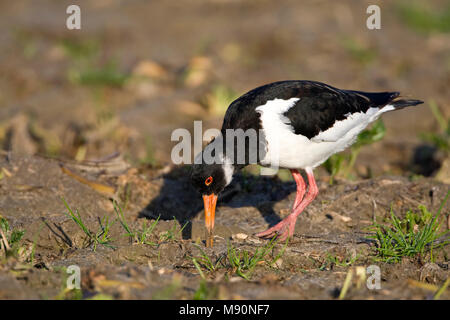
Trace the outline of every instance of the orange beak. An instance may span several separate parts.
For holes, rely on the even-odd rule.
[[[213,245],[213,236],[214,224],[215,212],[216,204],[218,196],[214,194],[210,194],[212,195],[203,195],[204,206],[205,212],[205,223],[207,231],[207,235],[206,244],[207,247],[212,247]]]

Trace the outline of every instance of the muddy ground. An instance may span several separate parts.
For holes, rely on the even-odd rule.
[[[61,162],[37,157],[21,157],[12,154],[2,157],[0,166],[12,174],[2,182],[0,192],[2,216],[8,218],[14,228],[26,231],[22,254],[2,262],[1,298],[71,298],[63,290],[67,275],[63,267],[78,265],[82,271],[82,297],[88,297],[101,293],[113,298],[124,299],[175,298],[193,298],[203,281],[191,258],[201,258],[200,246],[213,261],[227,254],[228,240],[236,249],[253,251],[268,244],[252,235],[278,221],[288,213],[295,196],[294,182],[283,182],[276,178],[246,178],[239,176],[227,190],[226,197],[219,202],[216,218],[215,247],[208,249],[204,248],[204,229],[203,218],[200,198],[191,187],[184,168],[175,169],[168,173],[139,171],[133,167],[120,175],[94,173],[96,168],[81,173],[90,180],[113,186],[117,191],[115,195],[103,194],[61,171]],[[423,178],[413,182],[401,177],[383,176],[375,179],[338,183],[331,186],[322,180],[319,184],[320,196],[301,216],[297,224],[294,237],[285,248],[285,243],[277,243],[246,281],[225,263],[212,272],[204,269],[208,289],[204,293],[208,298],[257,299],[330,299],[338,296],[347,272],[358,266],[378,265],[381,269],[381,289],[370,291],[363,285],[357,290],[355,281],[346,297],[385,299],[395,298],[420,299],[432,297],[437,286],[448,277],[448,246],[434,252],[434,263],[429,263],[430,255],[409,259],[393,264],[374,261],[374,242],[370,240],[368,226],[387,217],[391,206],[399,216],[422,203],[435,213],[449,189],[447,185]],[[87,227],[94,232],[99,229],[101,219],[107,215],[113,220],[117,217],[110,199],[117,199],[124,207],[125,217],[132,229],[141,229],[147,217],[160,216],[168,220],[159,222],[148,239],[152,244],[132,243],[117,221],[109,231],[115,249],[99,245],[95,248],[86,241],[86,234],[67,216],[62,197],[73,210],[77,209]],[[191,222],[180,233],[180,227],[185,217],[193,217]],[[330,261],[331,256],[342,262],[350,262],[348,266],[340,266]],[[175,226],[176,230],[170,240],[162,235]],[[414,280],[434,285],[429,289],[420,288]],[[270,264],[283,248],[284,252],[274,264]],[[442,212],[448,212],[450,206],[447,202]],[[169,220],[172,216],[178,218],[179,223]],[[35,254],[30,259],[30,253],[34,246]],[[441,297],[448,298],[448,292]]]
[[[369,227],[374,222],[386,222],[391,208],[400,217],[422,205],[436,213],[449,189],[449,153],[423,137],[427,134],[443,134],[429,106],[436,104],[448,123],[450,94],[450,37],[447,29],[423,30],[403,18],[400,2],[382,2],[382,30],[370,31],[365,26],[367,1],[250,1],[227,0],[131,1],[109,0],[81,2],[83,21],[82,30],[72,31],[65,29],[66,1],[25,1],[0,2],[0,170],[0,215],[8,220],[13,229],[26,231],[14,254],[0,259],[0,299],[67,299],[95,297],[121,299],[191,299],[195,297],[229,299],[337,299],[348,273],[373,264],[381,268],[381,290],[370,290],[354,276],[345,299],[431,299],[449,276],[449,245],[430,254],[391,263],[377,261]],[[254,253],[269,243],[252,236],[288,215],[295,196],[295,183],[284,174],[273,177],[254,176],[251,170],[238,175],[220,198],[216,218],[215,247],[205,249],[202,198],[189,186],[189,168],[171,164],[171,132],[177,128],[193,129],[193,120],[203,119],[203,129],[219,127],[227,105],[236,96],[261,84],[284,79],[313,79],[344,88],[372,91],[398,90],[407,97],[425,100],[425,105],[383,115],[387,135],[379,142],[363,147],[350,176],[337,178],[332,186],[325,168],[316,170],[320,194],[300,217],[290,244],[277,243],[246,281],[226,264],[227,245]],[[67,216],[63,198],[73,210],[77,209],[90,232],[97,232],[108,216],[112,223],[117,217],[112,200],[124,207],[124,217],[133,230],[139,230],[161,217],[144,245],[130,238],[117,220],[109,231],[113,248],[90,244],[85,233]],[[81,267],[81,291],[66,291],[67,267],[74,265]],[[203,277],[192,261],[202,257],[201,248],[214,261],[222,261],[214,272],[202,267]],[[449,202],[441,209],[442,230],[448,227]],[[435,12],[448,5],[446,1],[425,2]],[[450,299],[447,289],[440,298]]]

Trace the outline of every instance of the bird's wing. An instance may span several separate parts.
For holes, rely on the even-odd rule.
[[[315,142],[320,142],[325,141],[334,142],[340,139],[350,131],[361,126],[365,126],[375,118],[377,117],[379,110],[385,106],[393,99],[399,95],[395,92],[367,93],[354,91],[342,90],[326,85],[319,83],[312,82],[305,87],[299,96],[300,99],[284,115],[289,121],[295,134],[300,134]]]
[[[223,123],[222,130],[239,128],[245,130],[251,128],[260,129],[260,116],[256,109],[274,100],[285,100],[289,107],[287,111],[283,110],[281,115],[292,128],[295,134],[300,134],[316,141],[336,141],[355,126],[365,119],[363,115],[371,108],[381,108],[398,96],[398,92],[389,92],[371,93],[338,89],[320,82],[310,81],[292,80],[271,83],[251,90],[231,103],[225,115]],[[348,119],[353,120],[340,124],[338,130],[326,131],[339,122]],[[276,108],[283,105],[282,103],[271,104]],[[299,98],[292,105],[293,98]],[[367,116],[371,116],[371,113],[376,110],[371,110]]]

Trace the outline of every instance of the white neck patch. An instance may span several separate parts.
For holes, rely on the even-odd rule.
[[[222,169],[223,167],[226,183],[227,186],[231,181],[233,176],[234,171],[234,167],[231,160],[225,157],[224,156],[223,162]]]
[[[270,100],[266,102],[266,104],[257,107],[256,110],[260,112],[264,112],[264,111],[273,113],[282,114],[289,110],[290,108],[294,106],[296,102],[300,100],[300,98],[291,98],[287,100],[281,99],[275,98],[277,99]]]
[[[270,126],[272,129],[279,130],[281,125],[283,127],[290,124],[290,122],[283,114],[293,107],[300,98],[293,98],[286,100],[280,99],[276,99],[267,101],[266,104],[260,106],[255,109],[257,112],[261,114],[261,120],[263,121],[264,129],[268,130]]]

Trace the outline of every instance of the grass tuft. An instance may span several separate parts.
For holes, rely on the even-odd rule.
[[[425,206],[419,206],[419,213],[409,210],[404,219],[400,219],[396,216],[391,208],[389,223],[387,226],[376,223],[370,228],[376,233],[368,238],[375,239],[378,245],[375,253],[377,260],[390,263],[401,261],[402,257],[414,257],[418,255],[424,255],[429,252],[431,261],[433,261],[433,249],[440,248],[450,243],[450,240],[445,239],[441,241],[436,241],[447,234],[450,230],[439,232],[441,224],[438,220],[441,211],[450,193],[450,190],[446,196],[438,211],[434,216]]]
[[[214,263],[212,260],[205,252],[200,246],[195,244],[196,247],[200,250],[201,254],[201,256],[196,258],[192,258],[192,262],[199,272],[200,276],[204,279],[206,279],[206,278],[202,270],[202,268],[206,269],[210,272],[214,272],[215,271],[219,268],[221,263],[224,256],[220,256]]]
[[[144,221],[143,226],[141,230],[133,230],[126,221],[122,208],[114,199],[113,203],[114,209],[117,215],[117,219],[125,231],[126,232],[125,236],[129,237],[135,243],[142,244],[155,245],[155,243],[148,240],[150,236],[153,232],[158,222],[159,222],[160,216],[152,223],[149,225],[147,225],[147,221]]]
[[[273,250],[274,247],[277,242],[275,237],[263,247],[259,248],[253,253],[247,250],[242,250],[235,248],[228,240],[226,254],[223,254],[213,261],[200,246],[196,245],[196,246],[200,251],[201,255],[198,257],[191,257],[192,261],[195,267],[204,281],[207,280],[204,271],[205,270],[211,274],[219,269],[227,269],[233,274],[235,274],[249,281],[256,266],[265,263],[271,267],[276,261],[282,257],[288,244],[288,239],[280,252],[280,253],[272,259],[268,259],[268,257]]]
[[[112,239],[109,233],[110,227],[114,224],[116,220],[110,221],[108,216],[103,217],[103,219],[99,220],[100,226],[97,232],[94,233],[89,230],[83,221],[81,216],[78,210],[73,211],[67,203],[63,197],[62,199],[64,204],[68,211],[64,214],[74,221],[87,236],[88,243],[87,247],[92,246],[94,252],[99,244],[112,249],[115,249],[115,247],[109,243],[113,240]]]
[[[189,222],[187,221],[177,232],[177,228],[178,224],[176,218],[174,217],[173,223],[172,227],[168,230],[160,234],[159,241],[160,242],[169,241],[173,241],[177,240],[177,236],[179,238],[181,238],[182,232]]]
[[[25,234],[25,230],[15,230],[11,228],[7,219],[0,216],[0,251],[4,251],[6,256],[17,252],[19,248],[19,243]]]
[[[256,266],[265,262],[267,257],[273,249],[276,243],[276,237],[273,237],[265,246],[261,248],[257,248],[253,254],[246,250],[239,250],[233,247],[229,241],[227,244],[227,258],[229,266],[237,275],[247,280],[249,280]],[[284,252],[285,248],[283,248],[282,252],[274,259],[268,264],[271,265],[279,259]]]
[[[327,256],[323,265],[318,269],[323,270],[329,265],[332,266],[334,265],[340,267],[349,267],[353,265],[359,258],[360,254],[353,255],[349,254],[344,257],[341,257],[335,256],[327,252]]]

